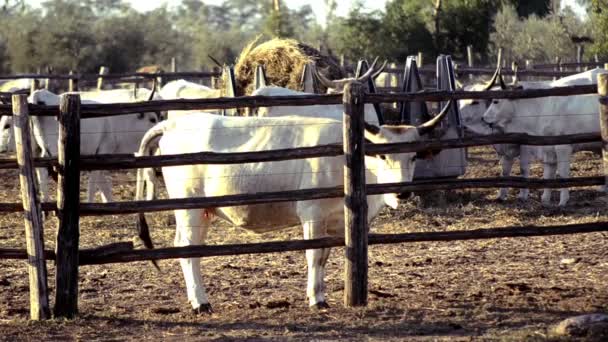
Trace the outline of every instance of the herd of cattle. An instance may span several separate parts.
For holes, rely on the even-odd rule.
[[[342,105],[259,107],[254,116],[244,117],[221,116],[215,111],[170,111],[161,115],[153,112],[84,120],[81,125],[81,154],[135,153],[140,156],[206,152],[224,153],[296,148],[342,142]],[[225,165],[196,165],[164,167],[162,173],[169,198],[202,197],[341,186],[343,182],[343,157],[323,157],[295,160]],[[537,135],[557,135],[599,132],[597,95],[573,96],[515,100],[459,101],[462,126],[475,134],[508,133],[513,132]],[[235,225],[260,233],[302,224],[305,240],[343,234],[343,198],[175,211],[176,227],[175,246],[203,244],[213,217],[219,217]],[[531,162],[537,158],[544,163],[544,178],[568,177],[570,156],[575,151],[598,147],[562,145],[542,147],[502,145],[496,147],[505,176],[510,174],[515,158],[519,157],[523,176],[528,177]],[[160,99],[199,98],[220,97],[220,91],[183,80],[168,82],[157,94],[150,90],[119,90],[79,92],[83,103],[137,102]],[[373,143],[411,142],[430,139],[429,134],[445,116],[453,103],[449,103],[437,116],[422,125],[380,125],[372,105],[365,105],[365,139]],[[413,181],[416,153],[366,156],[366,179],[368,184]],[[330,249],[306,250],[308,269],[307,296],[311,307],[326,307],[323,278]],[[196,312],[211,312],[211,307],[203,285],[199,258],[179,259],[185,278],[188,300]],[[466,90],[481,90],[495,88],[495,81],[500,78],[500,87],[540,88],[597,83],[597,75],[605,70],[596,69],[550,82],[521,82],[505,85],[497,71],[490,84],[470,86]],[[57,120],[47,117],[32,117],[32,124],[35,141],[41,156],[55,156],[57,152]],[[99,171],[90,173],[86,199],[92,202],[98,189],[104,202],[112,201],[112,188],[109,173]],[[140,169],[137,175],[136,200],[154,199],[156,172],[151,169]],[[373,219],[385,205],[396,208],[399,202],[398,194],[368,196],[368,220]],[[373,66],[359,78],[331,81],[319,74],[319,80],[332,91],[341,91],[345,83],[355,81],[364,82],[383,71]],[[14,149],[10,115],[0,118],[0,153]],[[45,90],[35,90],[28,99],[32,104],[58,105],[60,96]],[[265,85],[252,95],[279,96],[305,94],[293,90]],[[144,214],[138,215],[138,227],[147,247],[152,247]],[[38,170],[42,196],[46,201],[48,184],[46,170]],[[568,200],[568,189],[561,191],[559,206],[565,206]],[[543,204],[549,204],[551,192],[547,188],[542,195]],[[518,197],[525,200],[528,196],[528,190],[523,189]],[[506,189],[500,189],[499,198],[506,199]]]

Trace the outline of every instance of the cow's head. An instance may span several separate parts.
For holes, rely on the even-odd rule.
[[[372,80],[379,76],[383,71],[387,64],[386,60],[381,67],[375,70],[378,58],[376,58],[366,73],[357,78],[352,77],[339,80],[330,80],[321,73],[315,68],[314,72],[319,81],[327,88],[327,93],[329,94],[342,93],[346,84],[353,82],[359,82],[363,83],[368,81],[371,77]]]
[[[452,101],[450,101],[440,113],[432,119],[419,126],[399,125],[388,125],[376,126],[368,124],[365,125],[365,139],[375,144],[390,143],[412,142],[421,141],[423,136],[428,134],[433,131],[438,124],[443,120],[449,111]],[[416,159],[422,154],[414,152],[405,153],[387,154],[376,155],[369,159],[370,163],[367,167],[370,172],[377,178],[378,183],[390,183],[409,182],[413,180]],[[383,194],[384,202],[390,207],[395,208],[399,205],[398,193]]]
[[[464,125],[466,129],[476,134],[484,135],[492,133],[490,129],[482,120],[483,115],[491,103],[491,100],[469,99],[458,100],[460,116],[462,124]],[[486,85],[472,85],[474,86],[464,88],[467,91],[481,91],[486,89]]]
[[[494,99],[488,108],[485,112],[482,117],[483,122],[493,131],[502,132],[507,125],[511,122],[516,113],[516,101],[508,99]]]
[[[488,118],[484,118],[484,113],[486,113],[492,104],[497,104],[506,100],[465,99],[459,101],[459,106],[462,123],[466,128],[476,134],[486,135],[491,134],[496,127],[493,119]],[[512,83],[507,85],[503,79],[500,66],[496,70],[491,80],[485,84],[473,85],[465,90],[472,91],[507,90],[520,90],[525,87],[516,80]]]

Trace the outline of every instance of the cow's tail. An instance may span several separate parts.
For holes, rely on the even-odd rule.
[[[137,171],[136,194],[136,200],[140,201],[144,199],[144,187],[147,191],[147,200],[154,200],[156,175],[153,168],[141,168]],[[138,156],[151,156],[158,147],[158,140],[164,133],[166,121],[156,125],[147,132],[142,139],[138,152],[135,154]],[[150,249],[155,248],[151,238],[148,224],[147,224],[144,212],[139,212],[138,214],[137,225],[138,235],[146,248]],[[157,263],[153,260],[154,265],[159,271],[160,269]]]

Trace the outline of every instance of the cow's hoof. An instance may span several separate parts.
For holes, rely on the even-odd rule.
[[[205,314],[212,314],[213,312],[212,306],[208,303],[206,304],[201,304],[198,308],[194,309],[193,308],[193,313],[198,315]]]
[[[324,302],[319,302],[311,306],[310,305],[310,309],[315,310],[319,310],[328,309],[330,306],[326,303],[328,302],[322,301]]]

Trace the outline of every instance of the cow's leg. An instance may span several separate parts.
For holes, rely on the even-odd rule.
[[[99,182],[97,187],[101,193],[101,199],[103,203],[112,202],[113,198],[112,191],[112,182],[110,173],[106,171],[96,171],[99,172]]]
[[[175,246],[182,246],[197,245],[202,244],[206,236],[209,224],[209,218],[204,216],[204,210],[199,209],[195,210],[175,210],[176,226]],[[205,289],[203,285],[202,276],[200,268],[200,258],[181,258],[180,263],[184,276],[187,292],[188,299],[191,304],[194,311],[198,313],[208,313],[212,312]]]
[[[38,189],[40,202],[49,202],[48,177],[48,172],[47,168],[35,168],[36,177],[38,181]],[[42,220],[44,221],[46,218],[48,213],[44,211],[42,213]]]
[[[325,300],[325,288],[324,283],[325,269],[325,265],[329,256],[330,252],[329,248],[322,249],[306,250],[307,265],[308,269],[307,292],[307,296],[309,300],[309,306],[316,308],[324,308],[328,306]],[[320,238],[326,235],[322,222],[311,220],[303,222],[304,236],[306,240],[311,239]]]
[[[501,175],[502,177],[506,177],[510,176],[514,162],[514,158],[511,157],[506,155],[501,155],[500,160],[500,162],[502,170]],[[507,200],[508,193],[508,189],[506,188],[500,188],[499,191],[498,198],[496,199],[503,201]]]
[[[45,168],[36,168],[35,170],[38,181],[40,200],[42,202],[48,202],[49,198],[48,183],[48,170]]]
[[[555,177],[557,165],[557,160],[554,148],[550,147],[551,148],[545,148],[543,154],[543,179],[554,179]],[[545,188],[542,194],[541,201],[544,206],[549,206],[551,199],[551,194],[552,190],[548,188]]]
[[[87,202],[91,203],[95,202],[95,197],[97,190],[98,176],[99,176],[98,172],[94,171],[90,172],[89,171],[89,176],[87,186],[86,194]]]
[[[520,156],[520,169],[521,177],[528,179],[530,178],[530,168],[532,157],[531,152],[526,148],[522,146]],[[529,196],[529,188],[523,188],[519,190],[518,199],[526,202]]]
[[[559,178],[569,178],[570,174],[570,161],[572,153],[572,145],[560,145],[556,147],[557,167],[557,171]],[[560,191],[560,196],[559,207],[565,207],[569,199],[569,188],[561,188]]]

